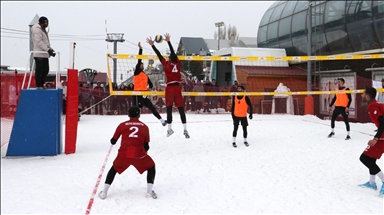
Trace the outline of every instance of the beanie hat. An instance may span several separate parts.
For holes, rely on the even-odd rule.
[[[132,106],[129,108],[128,115],[129,117],[134,118],[138,117],[140,114],[140,108],[137,106]]]
[[[345,82],[346,81],[342,78],[339,78],[336,80],[339,80],[343,82],[344,84]]]
[[[49,21],[48,20],[46,17],[43,16],[39,18],[39,23],[44,24],[44,23]]]
[[[237,86],[239,87],[243,90],[245,90],[244,86],[240,85],[241,86]]]

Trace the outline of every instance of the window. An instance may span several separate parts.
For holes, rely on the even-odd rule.
[[[266,12],[265,13],[261,20],[260,25],[261,26],[265,25],[269,23],[269,20],[271,15],[274,10],[275,9],[271,9]]]
[[[304,34],[303,36],[299,36],[292,38],[295,51],[294,52],[296,56],[306,56],[307,54],[307,38]]]
[[[267,40],[275,39],[277,38],[278,26],[278,22],[273,22],[275,23],[272,23],[268,25]]]
[[[330,50],[331,54],[337,54],[344,53],[353,52],[352,48],[351,47],[348,35],[344,26],[343,24],[342,26],[338,26],[333,28],[326,29],[325,35],[328,43],[327,45],[329,50]]]
[[[381,48],[384,48],[384,31],[379,29],[384,29],[384,15],[382,15],[380,19],[375,19],[374,23],[374,27],[376,31],[375,31],[380,44],[381,44]]]
[[[362,20],[360,21],[355,22],[348,24],[347,23],[347,28],[348,34],[350,38],[352,46],[355,52],[357,51],[361,51],[380,48],[379,42],[376,37],[373,26],[373,21],[371,20]]]
[[[305,34],[306,32],[306,17],[307,11],[304,11],[297,14],[293,15],[292,26],[292,36],[295,35],[295,36]]]
[[[373,14],[376,15],[382,13],[384,13],[384,1],[373,1]]]
[[[295,54],[291,39],[283,40],[283,41],[279,39],[279,48],[284,48],[286,51],[287,56],[294,56]]]
[[[329,55],[331,54],[327,48],[326,48],[327,46],[324,32],[322,31],[312,32],[312,55]]]
[[[346,14],[347,22],[350,22],[363,19],[368,18],[372,16],[372,1],[358,0],[348,0],[347,3]]]
[[[279,27],[278,36],[279,34],[279,40],[282,40],[287,39],[291,37],[291,24],[292,16],[290,16],[286,18],[280,20]]]
[[[294,11],[294,13],[296,13],[300,11],[306,10],[307,8],[308,1],[298,1]]]
[[[270,19],[270,23],[271,22],[278,20],[280,18],[283,8],[284,10],[285,3],[283,4],[281,4],[276,7]]]
[[[346,5],[345,1],[330,1],[326,3],[324,18],[325,26],[328,27],[332,27],[344,24],[345,22],[345,5]]]
[[[293,14],[293,11],[295,6],[297,2],[298,1],[288,1],[281,15],[281,18],[288,16]]]
[[[266,35],[267,37],[267,30],[268,26],[266,25],[267,26],[260,27],[258,31],[258,35],[257,37],[258,43],[266,42],[267,38]],[[258,45],[259,47],[259,44]]]
[[[324,10],[325,4],[318,4],[312,8],[312,25],[313,27],[318,26],[322,26],[323,24],[324,14]]]
[[[274,8],[277,4],[278,6],[278,3],[280,3],[280,1],[275,1],[270,7],[270,8]]]

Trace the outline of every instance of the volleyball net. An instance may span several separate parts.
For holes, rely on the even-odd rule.
[[[313,103],[314,112],[324,115],[329,115],[329,105],[335,95],[342,92],[338,90],[337,78],[345,79],[345,86],[351,90],[342,91],[352,95],[352,102],[349,115],[354,118],[359,100],[357,94],[364,92],[364,86],[374,86],[378,92],[382,92],[381,80],[384,76],[384,71],[372,72],[370,76],[362,76],[348,68],[342,70],[322,71],[314,71],[310,72],[311,78],[310,84],[307,79],[308,75],[306,62],[318,62],[331,61],[336,68],[344,67],[346,61],[358,62],[362,60],[383,60],[384,54],[372,54],[370,55],[346,55],[324,56],[194,56],[178,56],[181,64],[183,82],[182,87],[186,110],[194,111],[194,101],[199,97],[204,97],[204,104],[208,103],[212,108],[221,107],[227,112],[230,108],[230,97],[236,95],[245,95],[249,96],[254,107],[253,112],[261,114],[282,113],[289,113],[299,115],[304,115],[305,105],[305,97],[310,96],[314,98]],[[151,97],[154,103],[165,95],[165,77],[162,66],[156,55],[116,54],[107,54],[109,91],[111,95],[119,97],[129,97],[133,95],[143,95]],[[144,71],[149,77],[154,85],[153,89],[148,91],[135,91],[124,88],[133,82],[133,73],[139,58],[144,63]],[[232,88],[235,80],[247,90],[241,94]],[[210,83],[215,79],[217,87],[205,86],[208,78]],[[195,87],[200,82],[204,87],[204,91],[197,91]],[[309,84],[311,90],[307,89]],[[115,87],[111,86],[115,83]]]

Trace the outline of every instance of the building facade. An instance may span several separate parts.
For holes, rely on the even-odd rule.
[[[384,54],[384,0],[376,0],[316,1],[309,1],[277,1],[265,12],[259,26],[257,39],[258,47],[271,48],[285,48],[287,56],[319,56],[365,54]],[[381,88],[381,80],[384,76],[384,59],[381,57],[374,59],[344,60],[312,61],[308,62],[290,62],[290,66],[294,65],[310,71],[311,77],[311,90],[326,91],[335,90],[336,86],[334,80],[342,76],[346,81],[346,86],[353,90],[362,89],[368,85]],[[353,102],[350,108],[351,112],[350,119],[362,122],[370,122],[365,109],[361,107],[361,97],[353,93]],[[314,95],[314,102],[315,115],[325,118],[329,116],[328,105],[333,95]]]

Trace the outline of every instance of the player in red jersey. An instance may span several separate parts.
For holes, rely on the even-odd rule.
[[[359,186],[369,188],[376,190],[377,188],[375,181],[376,176],[380,179],[382,183],[381,190],[379,195],[384,196],[384,174],[376,163],[377,160],[381,158],[381,157],[384,152],[384,105],[377,102],[375,98],[377,92],[375,88],[367,86],[362,94],[362,100],[368,104],[368,112],[371,119],[378,129],[373,139],[368,141],[368,145],[360,157],[360,161],[369,169],[370,178],[369,181],[364,184],[360,184]]]
[[[177,56],[174,51],[174,50],[170,41],[170,37],[169,33],[165,33],[165,40],[168,44],[171,54],[170,52],[169,60],[164,59],[163,57],[156,47],[155,48],[154,42],[151,37],[146,39],[147,43],[152,47],[154,51],[157,55],[160,61],[164,68],[164,72],[166,76],[166,83],[167,85],[165,91],[165,96],[167,112],[167,121],[168,125],[167,138],[175,132],[172,129],[172,109],[174,104],[178,109],[183,126],[184,130],[184,134],[187,139],[190,138],[188,131],[187,132],[186,115],[184,109],[184,101],[183,101],[181,84],[182,82],[181,77],[180,62]]]
[[[131,165],[135,167],[140,174],[147,171],[147,197],[157,198],[157,194],[152,190],[156,173],[155,168],[155,164],[151,157],[147,153],[149,146],[150,136],[148,127],[143,122],[139,121],[140,115],[140,108],[137,106],[132,106],[128,112],[130,119],[127,121],[120,123],[110,141],[114,145],[116,143],[120,136],[122,136],[121,144],[117,156],[114,161],[112,166],[109,171],[106,178],[103,190],[98,194],[101,199],[106,199],[109,188],[113,181],[116,174],[117,173],[121,174]]]

